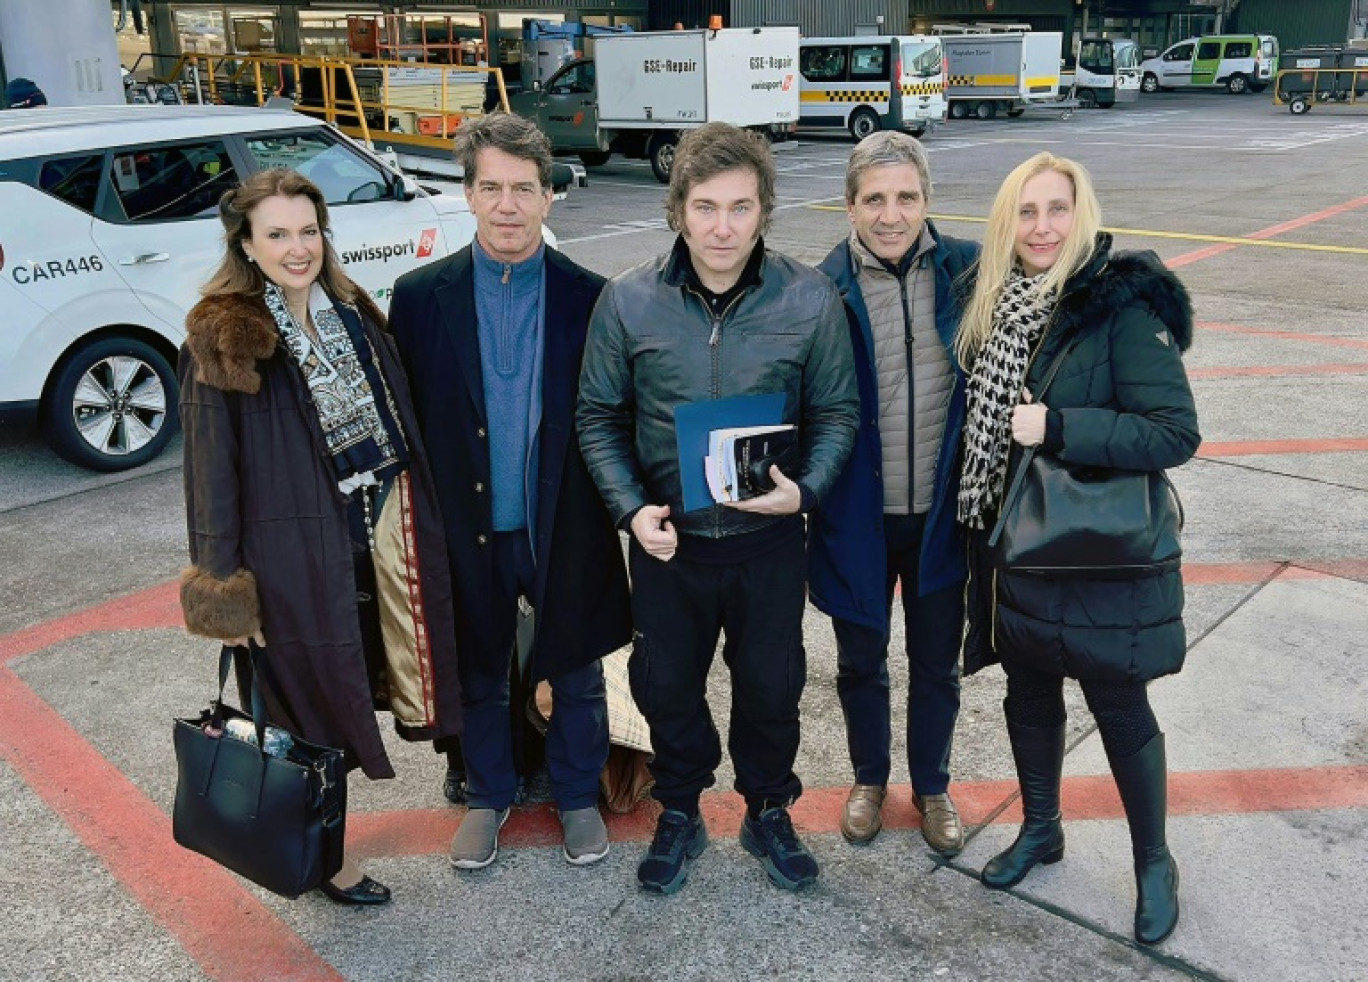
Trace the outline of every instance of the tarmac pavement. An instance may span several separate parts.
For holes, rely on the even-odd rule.
[[[1082,160],[1093,172],[1120,248],[1155,248],[1193,291],[1200,326],[1187,359],[1205,440],[1197,459],[1172,474],[1186,504],[1187,668],[1150,688],[1171,761],[1169,842],[1182,870],[1182,918],[1172,938],[1152,949],[1131,941],[1134,890],[1127,830],[1092,720],[1072,684],[1064,792],[1067,856],[1004,894],[983,889],[976,872],[1011,839],[1020,816],[1000,705],[1004,680],[996,667],[964,681],[951,790],[971,831],[966,851],[947,863],[924,846],[902,767],[896,764],[886,830],[867,848],[848,845],[836,829],[849,775],[829,621],[810,608],[804,627],[809,663],[796,821],[823,867],[819,883],[798,895],[777,890],[735,840],[742,809],[725,762],[704,805],[713,839],[682,892],[668,899],[639,892],[633,874],[654,822],[654,806],[610,819],[613,852],[598,866],[571,868],[561,856],[554,813],[544,801],[520,808],[506,827],[500,859],[484,872],[454,872],[444,854],[462,812],[441,797],[442,761],[427,748],[389,739],[398,779],[351,782],[350,843],[366,870],[394,889],[395,902],[379,910],[342,909],[316,893],[290,902],[267,894],[172,843],[169,816],[175,782],[169,718],[194,713],[211,697],[214,651],[181,628],[173,578],[186,561],[177,449],[137,472],[95,477],[56,460],[29,431],[0,426],[0,710],[0,883],[11,911],[0,923],[0,979],[661,979],[1083,979],[1368,980],[1368,910],[1361,881],[1368,845],[1368,322],[1368,117],[1315,112],[1295,119],[1258,96],[1148,96],[1137,108],[949,124],[927,139],[937,188],[931,206],[943,232],[977,238],[995,186],[1013,165],[1042,146]],[[551,222],[569,256],[608,275],[667,248],[672,235],[658,221],[663,192],[639,163],[614,161],[553,210]],[[840,200],[847,141],[818,137],[779,149],[781,206],[766,242],[807,262],[818,262],[848,228]],[[902,728],[903,638],[894,627],[895,734]],[[713,707],[727,706],[728,682],[719,670],[712,680]]]

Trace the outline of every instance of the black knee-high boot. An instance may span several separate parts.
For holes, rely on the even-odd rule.
[[[1006,889],[1018,884],[1037,863],[1051,864],[1063,859],[1064,837],[1060,809],[1060,790],[1065,741],[1064,723],[1051,727],[1026,727],[1015,724],[1008,718],[1007,726],[1021,791],[1024,822],[1013,845],[986,864],[981,874],[981,882],[991,889]]]
[[[1166,783],[1167,772],[1164,736],[1160,733],[1151,738],[1140,751],[1128,757],[1109,759],[1130,827],[1137,885],[1137,902],[1134,925],[1135,940],[1145,944],[1157,944],[1167,938],[1176,925],[1179,917],[1178,888],[1178,868],[1167,847],[1165,832],[1167,804]]]

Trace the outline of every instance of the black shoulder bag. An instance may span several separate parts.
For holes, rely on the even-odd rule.
[[[314,745],[276,728],[268,741],[265,709],[258,682],[264,652],[252,644],[251,716],[224,704],[223,691],[232,663],[233,649],[225,646],[220,657],[218,698],[196,718],[174,719],[173,739],[179,772],[173,814],[173,836],[178,844],[206,856],[277,895],[294,898],[336,875],[342,866],[346,807],[345,767],[341,750]],[[256,744],[229,734],[226,728],[235,719],[249,722]]]
[[[1030,448],[1024,450],[987,545],[998,570],[1063,578],[1133,579],[1179,568],[1181,557],[1180,535],[1184,521],[1181,501],[1165,473],[1072,464]],[[1074,344],[1070,341],[1055,357],[1037,390],[1036,400],[1044,402],[1044,395]]]

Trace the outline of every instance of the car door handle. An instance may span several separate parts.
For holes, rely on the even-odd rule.
[[[168,261],[170,258],[170,253],[147,253],[123,258],[118,262],[122,266],[131,266],[151,263]]]

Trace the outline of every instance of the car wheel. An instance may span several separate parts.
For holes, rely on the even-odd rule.
[[[1098,102],[1096,95],[1092,90],[1088,89],[1080,90],[1077,96],[1080,108],[1085,109],[1092,109],[1097,108]]]
[[[975,108],[975,114],[978,119],[983,120],[987,120],[995,118],[997,111],[997,107],[996,103],[988,101],[979,102]]]
[[[587,167],[595,167],[602,166],[607,163],[611,156],[611,151],[583,151],[578,154],[580,161]]]
[[[1233,75],[1228,79],[1227,83],[1228,93],[1237,95],[1244,93],[1248,87],[1246,76],[1237,73]]]
[[[954,119],[963,119],[968,117],[969,113],[969,105],[962,101],[951,101],[949,108],[949,116]]]
[[[1154,93],[1158,91],[1160,87],[1156,76],[1150,73],[1146,73],[1142,78],[1141,87],[1142,92],[1147,93]]]
[[[848,123],[848,128],[853,140],[857,143],[881,129],[881,124],[878,116],[873,110],[866,107],[860,107],[853,112]]]
[[[1297,96],[1292,99],[1289,105],[1290,112],[1295,115],[1302,115],[1307,113],[1311,107],[1310,102],[1305,96]]]
[[[107,338],[87,344],[70,355],[57,369],[42,408],[42,427],[51,446],[62,458],[93,470],[111,472],[137,467],[159,455],[178,428],[176,375],[165,357],[147,343],[132,338]]]
[[[675,151],[678,139],[678,134],[671,132],[659,132],[651,138],[647,153],[653,172],[659,182],[663,184],[668,184],[675,155]]]

